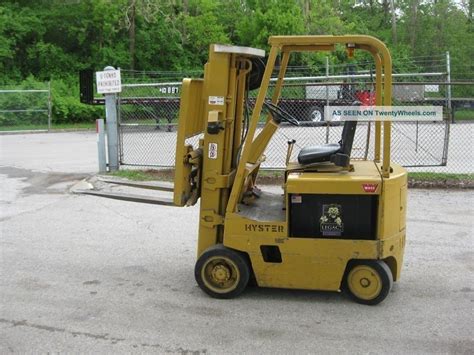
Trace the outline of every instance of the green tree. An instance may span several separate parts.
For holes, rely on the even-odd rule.
[[[261,48],[268,48],[268,38],[273,35],[297,35],[305,33],[303,13],[301,8],[298,3],[292,0],[256,0],[254,1],[248,1],[245,13],[245,15],[238,24],[236,31],[241,44]]]
[[[203,63],[207,60],[209,45],[213,43],[230,43],[230,40],[224,29],[224,26],[218,21],[219,7],[217,2],[212,0],[190,0],[188,4],[188,13],[184,13],[181,19],[186,30],[182,33],[183,37],[183,46],[185,50],[185,55],[187,55],[189,65],[193,68],[201,68]]]

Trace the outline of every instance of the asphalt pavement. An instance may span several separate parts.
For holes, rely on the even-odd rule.
[[[180,208],[146,205],[71,194],[69,189],[84,178],[94,175],[97,169],[95,135],[83,133],[55,133],[26,135],[0,136],[0,227],[0,353],[36,353],[40,352],[103,353],[251,354],[326,353],[473,353],[474,260],[473,239],[474,191],[409,189],[406,253],[401,277],[386,300],[378,306],[363,306],[338,293],[251,288],[235,300],[217,300],[207,297],[196,285],[193,274],[196,251],[198,207]]]

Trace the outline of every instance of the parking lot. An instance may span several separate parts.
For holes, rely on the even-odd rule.
[[[474,303],[474,256],[473,243],[474,191],[409,189],[407,222],[407,243],[401,279],[384,302],[373,307],[356,304],[342,294],[288,290],[250,288],[241,297],[231,300],[216,300],[208,297],[196,286],[193,273],[196,251],[198,207],[180,208],[145,205],[71,194],[68,190],[76,183],[95,174],[97,167],[95,134],[87,133],[56,133],[46,134],[0,136],[0,180],[1,185],[0,208],[1,237],[0,242],[0,353],[64,352],[123,353],[128,352],[194,354],[251,353],[472,353],[474,347],[472,311]]]

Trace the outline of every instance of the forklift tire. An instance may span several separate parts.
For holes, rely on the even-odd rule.
[[[198,259],[195,266],[195,278],[200,288],[206,293],[212,297],[222,299],[229,299],[240,295],[245,289],[249,281],[250,273],[250,269],[247,261],[244,255],[231,249],[227,248],[221,244],[217,244],[207,249]]]
[[[391,270],[385,262],[377,260],[361,260],[353,263],[345,277],[345,287],[352,299],[353,299],[358,303],[368,305],[376,305],[383,301],[389,293],[393,284],[393,278]]]

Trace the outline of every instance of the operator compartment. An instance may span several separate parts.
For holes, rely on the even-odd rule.
[[[377,235],[377,218],[380,192],[382,188],[382,179],[379,171],[375,163],[371,161],[352,161],[354,167],[348,171],[342,171],[330,168],[329,164],[321,164],[319,171],[288,171],[286,187],[289,228],[289,238],[353,239],[358,240],[375,240]]]
[[[250,201],[247,199],[246,203],[240,203],[238,206],[239,215],[250,220],[272,222],[272,221],[285,222],[285,204],[281,192],[277,193],[270,191],[254,189]]]

